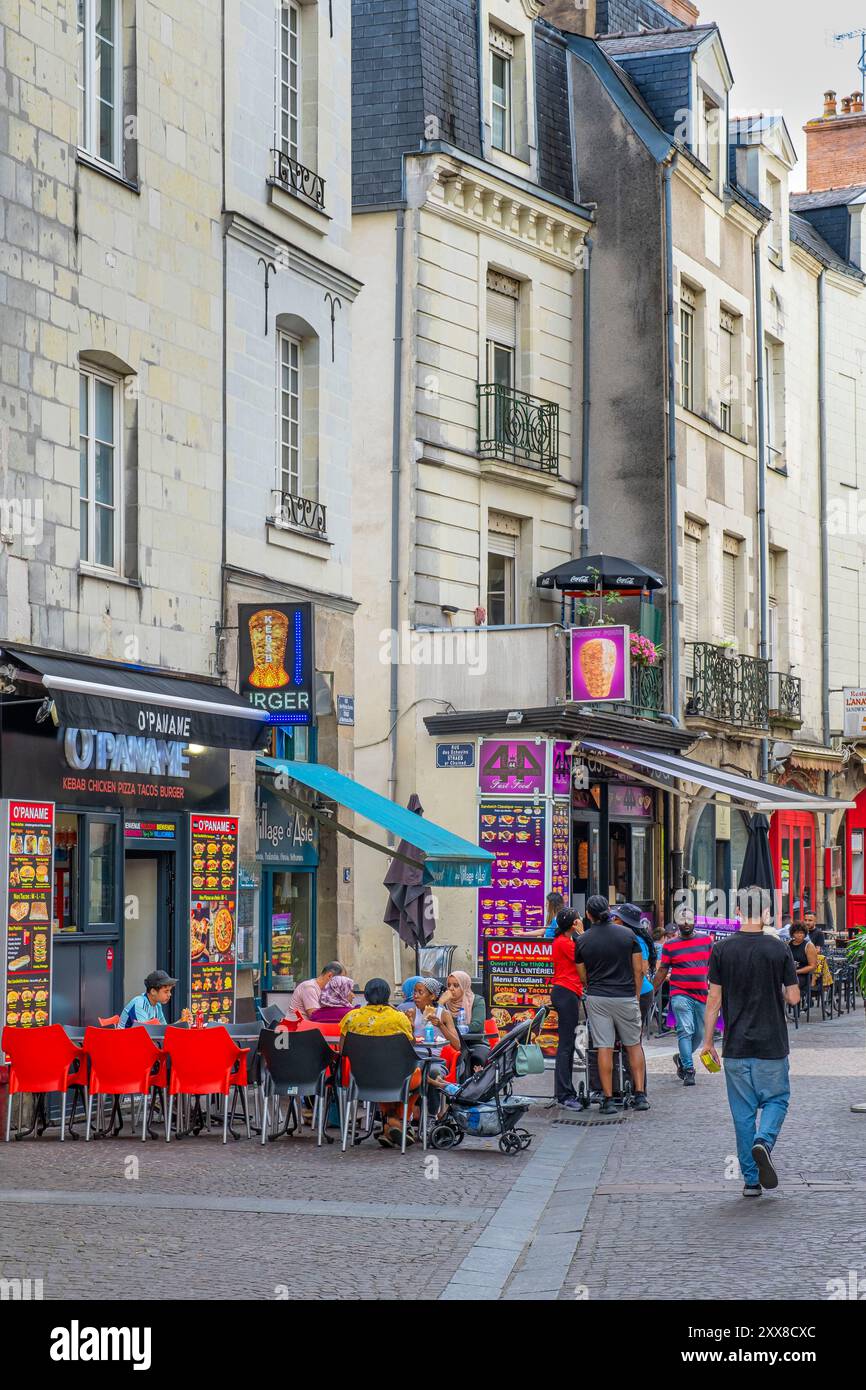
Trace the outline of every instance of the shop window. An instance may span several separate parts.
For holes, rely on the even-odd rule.
[[[58,813],[55,838],[54,903],[53,915],[57,930],[73,932],[79,930],[80,883],[79,878],[79,817],[73,814]]]
[[[118,924],[120,905],[120,818],[59,812],[55,848],[54,917],[58,930],[65,932],[115,930]]]
[[[92,928],[106,924],[115,925],[118,882],[118,828],[115,822],[88,818],[87,857],[87,923]]]

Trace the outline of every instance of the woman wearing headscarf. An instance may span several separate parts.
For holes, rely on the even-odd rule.
[[[345,1015],[356,1007],[354,998],[355,984],[350,977],[338,975],[332,977],[326,984],[322,992],[319,1007],[310,1013],[311,1022],[341,1022]]]
[[[423,1040],[427,1024],[432,1023],[435,1030],[435,1044],[442,1047],[445,1043],[459,1050],[461,1045],[460,1039],[453,1016],[440,1000],[441,988],[439,981],[432,977],[420,977],[414,986],[412,1006],[407,1010],[408,1015],[415,1037]]]
[[[424,978],[420,975],[414,975],[407,978],[400,987],[403,997],[403,1001],[396,1007],[402,1012],[411,1014],[414,1009],[414,989],[416,984]]]
[[[444,1007],[453,1018],[456,1030],[460,1009],[464,1011],[465,1030],[474,1035],[483,1033],[487,1015],[486,1005],[483,996],[474,994],[470,976],[464,971],[454,971],[448,977],[441,1001]],[[490,1049],[487,1044],[479,1042],[466,1042],[462,1040],[464,1062],[468,1061],[469,1067],[464,1066],[464,1072],[485,1064]]]

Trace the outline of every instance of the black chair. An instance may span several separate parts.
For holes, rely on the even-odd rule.
[[[263,1098],[262,1145],[267,1141],[269,1104],[273,1097],[276,1134],[294,1133],[301,1120],[296,1108],[298,1098],[314,1097],[314,1120],[317,1130],[317,1145],[322,1144],[329,1086],[333,1085],[333,1053],[321,1033],[316,1030],[297,1032],[263,1029],[259,1037],[259,1069]],[[278,1130],[280,1096],[290,1097],[290,1101],[284,1129]],[[294,1113],[297,1122],[289,1128]],[[334,1141],[325,1135],[329,1143]]]
[[[259,1006],[259,1011],[262,1020],[268,1027],[272,1027],[282,1021],[285,1015],[283,1011],[276,1005]]]
[[[420,1062],[413,1046],[403,1033],[375,1038],[349,1033],[345,1036],[341,1057],[341,1074],[343,1060],[348,1062],[349,1074],[342,1089],[342,1152],[346,1151],[350,1135],[354,1146],[357,1109],[358,1103],[400,1103],[403,1107],[401,1152],[405,1153],[412,1077],[420,1067],[421,1072],[422,1146],[426,1149],[427,1125],[426,1074],[430,1062]]]

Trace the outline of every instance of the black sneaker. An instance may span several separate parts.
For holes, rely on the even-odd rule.
[[[771,1159],[770,1150],[764,1142],[758,1140],[753,1146],[751,1152],[753,1158],[758,1166],[761,1186],[765,1189],[775,1189],[778,1185],[778,1176]]]
[[[684,1070],[682,1077],[684,1086],[695,1086],[696,1082],[695,1070]]]
[[[674,1063],[679,1079],[683,1081],[684,1075],[684,1068],[679,1053],[675,1053],[673,1059]]]
[[[643,1111],[649,1110],[651,1108],[645,1092],[636,1092],[633,1097],[632,1108],[636,1110]]]
[[[602,1102],[599,1113],[603,1115],[616,1115],[620,1113],[620,1108],[616,1101],[611,1097],[606,1097]]]
[[[760,1184],[756,1185],[745,1184],[742,1190],[742,1195],[745,1197],[760,1197],[762,1194],[762,1189]]]

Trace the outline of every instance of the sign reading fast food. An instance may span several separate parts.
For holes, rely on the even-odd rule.
[[[261,606],[244,604],[238,605],[239,693],[246,696],[252,706],[266,712],[270,723],[308,725],[314,720],[313,606],[307,602]]]
[[[55,808],[53,802],[10,799],[2,802],[2,904],[5,942],[2,962],[3,978],[3,1023],[13,1027],[39,1027],[51,1023],[52,913]]]
[[[190,819],[190,1007],[195,1025],[202,1026],[210,1022],[227,1024],[234,1022],[237,972],[237,936],[236,931],[238,872],[238,817],[191,814]]]

